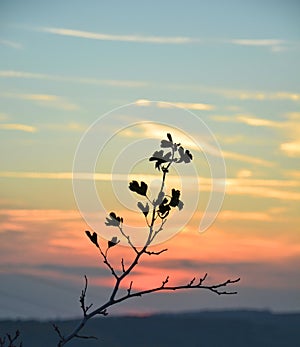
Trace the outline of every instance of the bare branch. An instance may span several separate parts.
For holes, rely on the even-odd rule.
[[[52,325],[55,331],[58,335],[60,339],[60,342],[63,342],[65,340],[64,337],[61,332],[59,328],[56,324],[53,323]],[[57,345],[60,346],[62,346],[62,344]]]
[[[143,295],[161,291],[172,291],[188,289],[202,289],[210,291],[215,293],[219,295],[233,295],[238,293],[235,291],[220,291],[219,288],[223,288],[228,285],[236,283],[240,281],[240,278],[233,280],[227,280],[219,284],[213,285],[202,285],[203,281],[207,278],[207,273],[200,281],[198,284],[193,284],[195,280],[194,277],[187,285],[171,286],[165,286],[169,281],[169,276],[167,276],[160,287],[158,287],[146,290],[136,292],[129,295],[124,296],[115,301],[114,303],[118,303],[132,297],[140,297]]]
[[[88,336],[80,335],[76,334],[74,337],[82,339],[96,339],[97,341],[98,338],[94,336]]]
[[[162,286],[159,288],[165,288],[165,286],[169,281],[169,276],[167,276],[165,280],[162,281]]]
[[[208,274],[206,272],[205,275],[201,278],[200,279],[198,285],[202,285],[202,284],[206,279]]]
[[[119,278],[119,277],[116,272],[115,270],[108,260],[107,253],[108,249],[107,248],[106,253],[103,252],[99,246],[98,250],[99,248],[100,253],[102,256],[104,260],[105,261],[103,261],[105,265],[109,268],[113,276],[117,279]]]
[[[134,281],[131,281],[128,289],[127,290],[128,296],[130,296],[132,288],[133,282]]]
[[[188,287],[191,287],[193,284],[196,278],[195,277],[189,282]]]
[[[169,249],[165,249],[161,250],[156,252],[157,251],[144,251],[145,254],[152,255],[160,255],[162,253],[167,251]]]
[[[81,293],[80,299],[79,299],[81,306],[82,312],[83,310],[84,317],[86,316],[88,311],[92,306],[94,304],[91,304],[87,306],[85,305],[86,291],[87,293],[88,281],[86,274],[84,277],[85,279],[85,284],[84,288]]]
[[[136,253],[138,253],[138,250],[137,249],[131,241],[130,236],[125,233],[122,227],[123,226],[118,226],[119,229],[121,233],[126,239],[128,243],[132,248],[135,252]]]
[[[124,260],[122,257],[121,263],[123,274],[126,270],[125,269]]]

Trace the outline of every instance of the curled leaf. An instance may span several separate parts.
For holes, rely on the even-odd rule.
[[[91,232],[87,230],[88,231],[85,231],[86,234],[92,243],[96,245],[97,248],[99,248],[99,246],[97,238],[97,233],[93,232],[93,234],[91,234]]]
[[[116,245],[120,242],[120,239],[119,241],[115,235],[109,242],[108,240],[108,248],[110,248]]]
[[[105,225],[108,226],[115,226],[117,227],[121,224],[119,223],[123,223],[123,218],[118,216],[113,212],[112,211],[109,215],[109,217],[106,217],[106,220]]]
[[[140,202],[138,202],[137,205],[140,210],[141,210],[145,217],[147,217],[147,216],[149,212],[149,205],[147,202],[145,206]]]
[[[136,181],[134,180],[129,183],[129,189],[134,192],[135,192],[140,195],[145,196],[146,196],[147,190],[148,187],[146,183],[142,181],[140,184]]]

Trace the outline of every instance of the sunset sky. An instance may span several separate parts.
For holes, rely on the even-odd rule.
[[[170,172],[169,188],[181,189],[185,208],[166,223],[165,229],[180,231],[154,249],[167,248],[169,252],[145,258],[133,275],[135,289],[159,286],[166,276],[170,275],[170,284],[183,284],[208,272],[208,284],[241,277],[241,281],[232,288],[238,290],[237,296],[219,296],[199,290],[154,295],[129,301],[112,309],[112,313],[146,314],[150,312],[232,308],[270,309],[276,311],[300,311],[300,161],[300,5],[297,0],[230,1],[126,1],[66,0],[40,1],[2,0],[0,4],[0,190],[0,318],[63,318],[81,315],[78,300],[86,274],[89,279],[88,300],[96,305],[104,302],[109,296],[113,278],[84,233],[86,229],[100,231],[104,237],[120,236],[115,229],[105,227],[105,210],[114,212],[133,223],[143,222],[142,216],[134,211],[137,199],[128,189],[128,179],[143,177],[154,190],[161,175],[147,159],[159,146],[161,138],[169,132],[193,153],[194,159],[189,169]],[[93,123],[96,143],[106,145],[97,158],[95,187],[104,206],[87,206],[97,229],[85,219],[86,214],[78,210],[72,187],[73,162],[79,141]],[[219,144],[226,166],[226,195],[220,212],[212,225],[204,233],[199,233],[199,226],[208,202],[211,187],[210,156],[213,152],[214,135]],[[118,267],[123,256],[129,264],[132,255],[128,247],[118,245],[109,251],[111,262]],[[96,148],[87,147],[82,168]],[[91,182],[87,176],[94,173],[84,169],[84,182]],[[88,194],[81,197],[92,203]]]

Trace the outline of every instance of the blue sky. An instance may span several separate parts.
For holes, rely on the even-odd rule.
[[[87,252],[81,248],[83,241],[82,231],[86,226],[79,216],[73,195],[71,178],[74,155],[80,139],[87,128],[102,115],[116,108],[132,103],[136,108],[135,121],[147,121],[147,101],[142,107],[140,100],[171,102],[188,109],[205,122],[216,137],[222,149],[227,171],[227,192],[219,218],[203,241],[208,247],[204,256],[193,254],[195,262],[216,272],[245,277],[245,282],[241,284],[241,296],[235,301],[208,301],[207,308],[238,306],[284,310],[299,309],[299,279],[295,273],[295,267],[300,261],[299,215],[300,95],[299,69],[300,53],[300,6],[297,1],[166,1],[162,2],[128,1],[28,1],[2,0],[0,7],[0,133],[1,157],[0,170],[1,246],[2,250],[0,274],[5,280],[4,295],[0,306],[6,307],[3,316],[22,317],[39,316],[37,308],[41,301],[19,311],[13,298],[25,298],[30,303],[35,302],[30,292],[9,294],[15,284],[33,286],[36,280],[47,278],[48,288],[42,287],[40,296],[53,285],[61,289],[62,298],[66,297],[65,287],[72,288],[76,300],[76,290],[80,288],[82,275],[78,262]],[[120,135],[112,152],[116,153],[129,143],[143,137],[159,139],[158,128],[140,126],[135,131]],[[185,268],[183,258],[191,256],[189,249],[195,243],[188,236],[198,225],[192,223],[183,233],[182,239],[170,243],[176,248],[181,241],[185,246],[180,259],[176,251],[169,258],[182,263],[182,272],[194,270]],[[118,130],[118,120],[130,119],[133,115],[125,108],[110,115],[99,136]],[[151,300],[144,306],[135,305],[133,310],[158,310],[163,300]],[[199,132],[182,113],[182,129],[196,137]],[[160,114],[172,115],[172,109],[163,109],[161,103],[153,103],[153,108]],[[207,168],[200,169],[206,202]],[[177,310],[194,307],[179,296]],[[76,244],[71,247],[63,237],[63,231],[73,235]],[[82,262],[87,273],[94,267],[92,256]],[[213,246],[220,248],[212,263],[210,251]],[[277,293],[281,290],[287,295],[279,306]],[[45,312],[44,316],[64,316],[63,312]],[[258,264],[263,270],[255,281],[255,269]],[[34,247],[34,241],[43,244],[44,252]],[[104,162],[101,168],[106,173],[110,163]],[[100,279],[95,275],[94,287],[98,288]],[[62,278],[69,266],[70,278]],[[38,234],[41,227],[47,231],[42,235]],[[204,202],[200,203],[199,210],[205,209]],[[68,259],[63,253],[63,249],[71,255]],[[25,254],[35,254],[30,260]],[[49,308],[54,299],[49,296]]]

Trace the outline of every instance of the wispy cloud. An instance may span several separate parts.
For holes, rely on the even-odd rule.
[[[158,36],[135,34],[114,34],[85,31],[67,28],[47,27],[42,27],[34,29],[39,31],[57,35],[88,39],[104,41],[131,42],[135,43],[166,44],[173,44],[177,45],[188,44],[213,44],[217,45],[224,44],[228,44],[240,46],[246,46],[262,48],[270,48],[274,52],[280,52],[286,50],[291,46],[295,45],[295,42],[290,42],[280,39],[254,39],[250,38],[244,39],[223,39],[217,38],[215,39],[183,36]]]
[[[203,139],[201,143],[197,142],[193,142],[190,137],[186,136],[182,132],[172,129],[172,133],[176,139],[177,139],[182,143],[184,143],[187,148],[192,149],[198,151],[202,151],[205,153],[209,153],[216,156],[223,156],[224,158],[239,161],[257,165],[261,165],[267,167],[271,167],[275,165],[273,162],[269,161],[259,158],[247,155],[229,151],[222,150],[221,153],[219,150]],[[141,136],[148,138],[152,138],[161,140],[169,130],[169,128],[165,126],[153,124],[147,124],[140,124],[139,127],[140,132],[144,135]],[[134,137],[137,135],[133,132],[129,130],[126,132],[124,132],[124,135],[130,137]],[[194,135],[191,132],[191,138]]]
[[[291,157],[299,157],[300,155],[300,141],[290,142],[283,143],[280,145],[280,149],[286,154]]]
[[[287,177],[295,179],[299,179],[300,181],[300,170],[296,171],[298,170],[286,170],[285,172],[284,170],[284,175]]]
[[[285,100],[296,101],[294,102],[300,101],[300,94],[298,93],[288,92],[282,91],[276,92],[254,91],[249,91],[222,89],[211,89],[210,92],[213,93],[221,95],[228,98],[244,100],[261,100],[259,101],[268,100]]]
[[[23,124],[12,123],[9,123],[5,124],[0,124],[0,130],[16,130],[26,132],[30,132],[32,133],[37,131],[37,129],[36,127]]]
[[[287,48],[288,43],[286,41],[277,39],[233,39],[228,41],[230,43],[234,45],[244,46],[257,47],[265,47],[270,48],[274,52],[279,52],[287,49],[288,47]]]
[[[238,45],[253,46],[272,46],[281,45],[285,43],[285,41],[276,39],[234,39],[230,41],[230,43]]]
[[[234,178],[236,179],[226,179],[226,194],[235,195],[242,195],[272,199],[276,199],[286,201],[300,201],[300,192],[294,190],[299,188],[300,184],[299,181],[291,180],[266,180],[244,179]]]
[[[224,158],[235,160],[252,164],[259,165],[266,167],[272,167],[276,164],[275,163],[267,160],[256,157],[251,156],[243,154],[237,153],[238,152],[224,151],[225,150],[222,151]]]
[[[240,195],[288,201],[300,201],[300,192],[296,191],[300,188],[300,182],[297,180],[276,180],[264,179],[242,178],[226,178],[226,194],[233,195]],[[50,172],[22,172],[2,171],[0,173],[0,177],[4,178],[29,179],[72,180],[73,179],[86,180],[107,181],[111,182],[112,180],[128,182],[131,179],[153,181],[158,180],[156,175],[143,174],[130,176],[126,174],[94,173]],[[211,187],[211,178],[199,177],[201,191],[210,191]],[[177,182],[179,177],[170,175],[168,179],[169,183]]]
[[[226,122],[233,122],[233,123],[237,122],[246,124],[252,126],[272,127],[277,128],[282,128],[282,126],[286,126],[284,122],[275,121],[262,118],[255,117],[251,115],[235,115],[231,116],[212,116],[211,118],[217,121]]]
[[[71,29],[63,28],[44,27],[37,29],[40,31],[58,35],[89,39],[105,41],[131,42],[141,43],[168,44],[187,44],[197,42],[199,42],[199,39],[189,38],[191,37],[179,36],[168,37],[162,36],[155,36],[133,35],[119,35],[102,33],[98,33]]]
[[[178,102],[163,102],[159,101],[155,102],[151,102],[150,100],[144,99],[140,99],[135,102],[136,105],[141,106],[148,107],[146,106],[154,105],[159,108],[173,108],[177,107],[186,109],[195,110],[205,110],[207,111],[212,110],[216,107],[210,104],[200,103]]]
[[[5,78],[13,78],[34,79],[47,80],[67,82],[74,83],[78,83],[96,85],[104,85],[114,87],[119,87],[138,88],[148,86],[148,83],[143,81],[125,80],[106,80],[91,78],[72,77],[68,76],[53,75],[38,73],[27,72],[23,71],[7,70],[0,70],[0,77]]]
[[[0,39],[0,45],[2,45],[15,49],[21,49],[23,48],[22,44],[18,43],[14,41]]]
[[[228,210],[222,210],[218,215],[218,219],[222,220],[223,221],[237,221],[235,220],[250,221],[270,222],[274,221],[274,217],[276,217],[277,216],[273,214],[269,212],[271,211],[248,211]]]
[[[296,157],[300,156],[300,144],[299,140],[300,134],[299,122],[300,118],[300,114],[296,112],[285,115],[287,119],[280,121],[275,121],[256,117],[247,115],[240,115],[228,117],[229,116],[214,116],[211,118],[218,121],[227,122],[238,122],[257,127],[265,127],[277,129],[278,131],[282,132],[292,140],[284,142],[279,145],[280,150],[290,157]]]
[[[42,94],[28,94],[8,93],[1,93],[0,97],[15,99],[22,100],[26,100],[31,101],[43,106],[58,108],[73,111],[79,109],[79,108],[76,104],[72,103],[71,103],[64,98],[56,95]]]

